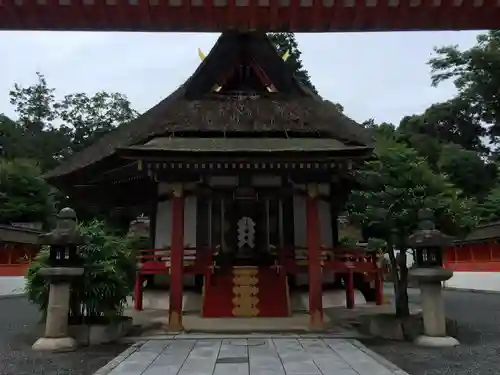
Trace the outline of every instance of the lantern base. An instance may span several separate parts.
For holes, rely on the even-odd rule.
[[[79,277],[83,276],[84,272],[84,268],[80,267],[49,267],[45,268],[41,268],[38,273],[43,277],[47,278],[51,283],[59,283],[70,282]]]
[[[38,351],[59,352],[65,352],[74,351],[77,347],[77,343],[75,339],[71,337],[49,338],[44,337],[40,338],[33,344],[32,349]]]
[[[453,337],[449,336],[437,337],[423,335],[416,338],[414,342],[417,346],[432,347],[454,347],[460,345],[459,341]]]
[[[429,267],[427,268],[424,267],[420,268],[416,268],[409,270],[408,274],[409,278],[416,280],[420,283],[439,283],[446,280],[450,279],[453,275],[453,270],[448,269],[439,267]]]

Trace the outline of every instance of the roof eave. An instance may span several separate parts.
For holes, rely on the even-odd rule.
[[[355,147],[338,150],[281,150],[259,151],[238,150],[232,151],[213,151],[181,150],[149,149],[138,147],[117,148],[117,155],[122,158],[129,159],[152,159],[150,160],[178,157],[184,158],[192,157],[194,153],[197,157],[224,157],[233,156],[266,157],[279,157],[283,158],[297,156],[297,155],[306,156],[307,154],[307,159],[320,158],[334,158],[338,157],[367,158],[372,154],[373,148],[369,147]]]

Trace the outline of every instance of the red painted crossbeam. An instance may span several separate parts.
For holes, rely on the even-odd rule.
[[[184,31],[215,32],[229,29],[250,30],[310,32],[343,31],[447,30],[476,30],[500,28],[500,0],[0,0],[0,30],[83,30],[106,31]]]

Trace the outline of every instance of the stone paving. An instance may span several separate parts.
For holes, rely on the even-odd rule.
[[[407,374],[355,342],[342,339],[278,338],[259,338],[235,339],[212,339],[150,340],[139,346],[111,371],[106,371],[107,375],[407,375]]]
[[[22,294],[24,291],[25,282],[24,277],[0,277],[0,297],[5,296],[15,295]]]

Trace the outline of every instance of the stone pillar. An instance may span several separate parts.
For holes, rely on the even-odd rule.
[[[48,304],[44,337],[37,340],[33,345],[34,350],[58,352],[71,351],[77,348],[77,344],[74,338],[68,336],[68,320],[71,280],[77,277],[81,277],[84,272],[84,268],[56,267],[42,269],[39,271],[42,276],[50,280],[49,299]]]
[[[437,267],[435,268],[417,268],[409,271],[409,276],[418,281],[421,292],[421,301],[424,329],[424,335],[418,337],[415,342],[417,345],[435,347],[456,346],[460,344],[454,337],[447,336],[445,310],[442,295],[442,282],[451,278],[453,274],[452,270]]]
[[[51,283],[50,285],[49,298],[47,312],[45,332],[45,337],[50,338],[57,338],[64,337],[67,335],[70,294],[70,284],[67,282],[63,282],[59,283]]]
[[[323,329],[322,290],[322,273],[321,260],[320,237],[320,230],[318,200],[318,190],[316,185],[313,184],[308,186],[308,195],[306,205],[306,224],[307,236],[308,258],[309,295],[309,305],[310,329]]]
[[[170,267],[169,322],[169,329],[173,331],[181,331],[183,327],[182,320],[183,288],[184,245],[184,199],[182,185],[176,185],[173,190],[172,207],[172,222]]]
[[[421,302],[424,327],[424,331],[425,335],[435,337],[442,337],[446,336],[446,320],[444,310],[444,305],[441,293],[441,283],[421,283],[420,287],[421,291]]]

